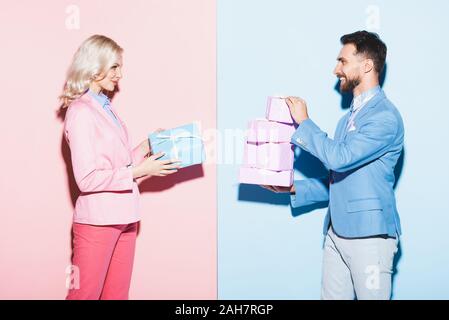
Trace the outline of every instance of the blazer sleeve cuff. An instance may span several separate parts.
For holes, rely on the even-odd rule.
[[[304,180],[295,180],[294,182],[295,190],[295,194],[290,195],[291,205],[294,208],[302,206],[309,204],[307,198],[307,192],[308,188],[307,185]]]
[[[310,144],[311,138],[314,134],[321,131],[319,127],[309,118],[309,119],[304,120],[298,127],[292,136],[291,141],[291,143],[296,145],[304,149],[305,150],[307,150],[308,145]]]
[[[132,160],[134,165],[137,165],[141,163],[144,159],[146,154],[141,150],[140,145],[139,145],[133,149],[132,152]]]

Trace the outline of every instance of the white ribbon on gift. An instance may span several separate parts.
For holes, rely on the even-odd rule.
[[[156,142],[156,145],[166,142],[166,140],[170,140],[173,144],[172,153],[174,153],[174,158],[178,159],[179,155],[179,151],[176,145],[176,140],[183,138],[195,138],[199,139],[203,141],[202,137],[195,135],[194,135],[187,131],[183,131],[183,132],[176,134],[167,135],[163,134],[159,134],[155,137],[159,139],[160,140]]]

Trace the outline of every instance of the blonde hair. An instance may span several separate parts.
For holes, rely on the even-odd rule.
[[[60,97],[64,108],[69,106],[72,101],[78,98],[87,91],[92,81],[101,75],[105,76],[106,73],[121,56],[123,50],[114,40],[102,35],[93,35],[83,42],[74,55],[72,63],[67,72],[66,80],[63,91]]]

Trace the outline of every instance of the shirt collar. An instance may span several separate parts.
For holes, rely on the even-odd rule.
[[[356,111],[359,109],[364,105],[373,97],[378,93],[382,90],[381,89],[379,85],[376,86],[368,90],[363,92],[359,95],[353,98],[353,100],[351,106],[351,113],[352,111]]]
[[[99,102],[102,107],[104,107],[110,105],[110,101],[108,97],[104,94],[100,92],[99,94],[90,89],[88,90],[88,94],[92,97],[98,102]]]

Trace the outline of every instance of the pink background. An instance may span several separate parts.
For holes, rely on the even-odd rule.
[[[0,10],[1,68],[0,84],[2,117],[0,131],[2,149],[0,191],[1,230],[0,235],[0,299],[61,299],[65,297],[66,268],[70,263],[71,220],[76,189],[71,177],[69,159],[66,146],[62,142],[62,121],[57,116],[58,100],[65,74],[74,52],[84,39],[95,33],[107,35],[116,40],[124,49],[124,77],[113,103],[126,123],[134,145],[144,139],[149,132],[159,128],[168,128],[200,120],[203,130],[216,127],[215,88],[215,0],[201,0],[89,1],[31,1],[2,1]],[[216,279],[216,174],[214,165],[188,168],[169,178],[159,179],[151,178],[141,184],[142,216],[130,295],[130,299],[215,299],[217,294]],[[69,30],[66,26],[66,7],[73,4],[80,8],[80,30]]]

